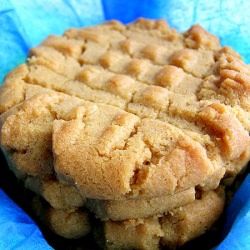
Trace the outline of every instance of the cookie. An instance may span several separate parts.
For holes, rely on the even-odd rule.
[[[36,216],[38,216],[39,220],[45,227],[50,229],[55,234],[67,239],[78,239],[90,233],[91,229],[90,221],[89,219],[89,215],[87,211],[81,208],[75,208],[59,209],[52,207],[42,199],[37,196],[32,199],[32,208]]]
[[[79,211],[86,211],[85,204],[98,220],[104,221],[104,234],[110,248],[128,246],[141,249],[158,249],[160,243],[175,248],[205,232],[205,228],[210,228],[219,216],[223,208],[222,199],[216,199],[219,185],[229,185],[246,166],[250,158],[250,119],[249,104],[250,68],[232,48],[221,46],[218,38],[196,24],[182,34],[170,28],[164,20],[139,19],[131,24],[125,25],[113,20],[96,26],[79,29],[69,29],[61,36],[51,35],[38,46],[30,50],[26,63],[19,66],[6,76],[0,90],[0,109],[1,147],[10,168],[25,187],[33,191],[48,203],[49,210],[41,204],[39,217],[46,219],[48,225],[57,233],[67,238],[79,238],[84,230],[77,222],[74,233],[63,231],[80,218]],[[73,220],[60,220],[59,216],[66,218],[72,215]],[[197,216],[193,216],[191,211],[197,211]],[[121,237],[125,231],[128,237]],[[177,227],[184,231],[178,233]],[[68,211],[75,211],[69,216]],[[84,220],[79,219],[81,226]],[[202,222],[196,226],[198,220]],[[131,208],[128,212],[125,207]]]
[[[225,202],[224,190],[220,187],[214,191],[202,192],[200,197],[191,203],[184,206],[179,207],[159,216],[154,216],[146,218],[142,218],[119,221],[114,221],[110,220],[103,223],[102,231],[97,230],[95,234],[97,239],[103,248],[105,244],[106,249],[144,249],[142,250],[151,249],[160,249],[160,245],[165,246],[169,248],[174,249],[183,245],[187,242],[205,233],[218,219],[222,213]],[[101,242],[100,239],[104,239]]]
[[[164,213],[169,211],[174,208],[182,206],[190,203],[195,200],[195,192],[194,188],[191,188],[169,196],[163,196],[157,197],[150,199],[138,199],[116,200],[100,200],[86,199],[85,205],[96,217],[103,221],[110,220],[116,221],[120,221],[130,219],[143,218]]]
[[[2,145],[8,150],[15,147],[15,151],[11,151],[11,157],[18,169],[30,175],[39,175],[52,174],[53,159],[52,154],[52,146],[55,159],[55,166],[58,176],[63,173],[63,163],[69,167],[76,163],[72,160],[68,163],[63,161],[69,159],[75,159],[79,161],[79,157],[70,156],[71,153],[83,151],[82,157],[89,157],[92,153],[93,157],[84,168],[88,173],[82,176],[77,174],[77,168],[72,168],[75,172],[75,180],[84,197],[108,199],[117,198],[121,199],[127,196],[151,197],[171,194],[199,184],[214,172],[214,166],[202,146],[175,127],[162,121],[144,118],[143,119],[114,107],[86,102],[80,99],[56,94],[50,94],[37,95],[28,100],[6,119],[2,127]],[[98,169],[91,171],[97,162],[105,168],[109,168],[109,164],[115,164],[115,160],[122,157],[128,160],[124,164],[124,172],[121,168],[122,161],[119,164],[120,174],[115,177],[118,186],[112,191],[108,182],[114,180],[110,177],[118,172],[115,168],[105,172],[109,175],[99,177],[105,184],[100,185],[101,191],[92,181],[91,175],[97,176]],[[181,168],[174,174],[169,173],[158,188],[163,190],[158,191],[157,186],[152,188],[154,181],[159,182],[164,160]],[[178,174],[183,175],[187,170],[180,169],[187,164],[192,164],[192,169],[188,170],[188,174],[175,188],[178,178]],[[166,151],[159,152],[163,156],[152,160],[159,161],[157,165],[151,163],[152,153],[159,151],[161,146]],[[73,141],[74,136],[83,137],[90,142],[86,146],[79,140],[80,145]],[[185,163],[183,152],[194,162],[192,163]],[[21,133],[29,140],[15,140]],[[243,136],[248,140],[248,135],[244,135],[235,139],[245,142]],[[67,154],[59,154],[64,151],[64,146],[69,147]],[[168,141],[171,137],[171,144],[164,146],[164,140]],[[103,116],[101,127],[97,120]],[[136,168],[137,164],[141,164],[142,171]],[[89,148],[96,149],[96,152],[88,152]],[[122,149],[127,142],[128,146],[126,151]],[[139,185],[131,183],[136,178]],[[114,143],[108,138],[116,137]],[[143,177],[150,174],[151,180]],[[81,121],[83,115],[86,119],[85,123]],[[111,149],[121,147],[113,153]],[[128,172],[129,158],[131,167]],[[139,160],[139,155],[146,155]],[[40,157],[46,153],[48,157]],[[54,114],[59,118],[54,120]],[[171,147],[177,148],[172,152]],[[66,145],[71,142],[75,145]],[[79,185],[86,182],[81,188]],[[87,131],[82,127],[86,125]],[[154,123],[157,128],[152,128]],[[171,163],[171,158],[176,162]],[[179,161],[175,161],[176,155]],[[108,139],[109,145],[105,144]],[[86,161],[81,160],[83,165]],[[139,131],[134,134],[134,130]],[[51,141],[53,136],[53,146]],[[110,156],[112,160],[107,160]],[[31,166],[31,171],[27,168]],[[144,183],[141,187],[140,182]],[[65,129],[69,130],[67,134]],[[132,132],[133,136],[129,137]],[[194,164],[198,164],[196,168]]]
[[[95,239],[99,246],[103,249],[140,249],[147,250],[152,249],[157,250],[160,246],[160,238],[164,235],[159,222],[159,218],[157,216],[153,217],[139,219],[134,219],[123,221],[117,221],[115,222],[111,221],[107,221],[103,223],[103,225],[98,227],[94,233]]]
[[[199,197],[194,202],[182,207],[174,209],[163,217],[162,217],[160,222],[164,235],[161,240],[161,244],[169,247],[174,248],[179,247],[183,245],[187,242],[192,240],[206,233],[219,218],[223,211],[225,203],[225,194],[223,189],[224,188],[220,187],[214,191],[202,192]]]
[[[32,177],[30,176],[25,179],[24,184],[25,188],[29,189],[35,193],[39,196],[43,197],[44,200],[50,204],[50,206],[56,209],[64,209],[64,210],[72,208],[79,208],[84,206],[84,199],[76,188],[75,186],[70,185],[66,183],[61,182],[54,178],[41,179],[40,177]]]
[[[55,94],[42,94],[34,96],[25,102],[11,115],[5,120],[2,129],[2,146],[9,155],[17,168],[29,175],[51,175],[54,169],[60,178],[75,182],[83,197],[103,199],[123,199],[127,197],[151,197],[171,194],[178,191],[184,190],[198,184],[212,174],[214,168],[206,153],[205,149],[198,143],[170,124],[158,120],[148,119],[141,119],[137,116],[112,106],[87,102],[77,98]],[[164,164],[175,165],[176,172],[166,172]],[[161,156],[157,157],[156,152],[162,149]],[[75,161],[81,162],[78,168],[72,166],[79,165]],[[160,163],[154,165],[153,160]],[[178,155],[179,161],[174,159]],[[153,124],[158,125],[154,129]],[[103,122],[100,124],[100,117]],[[76,158],[75,153],[79,154]],[[96,183],[98,177],[100,180]]]

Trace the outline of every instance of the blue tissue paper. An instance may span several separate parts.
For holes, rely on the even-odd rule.
[[[0,84],[8,72],[25,61],[29,49],[37,45],[50,34],[60,35],[65,30],[71,27],[81,27],[98,24],[106,20],[117,19],[127,24],[139,17],[143,17],[155,19],[165,18],[170,26],[181,32],[189,29],[192,24],[199,23],[206,29],[220,38],[222,45],[229,45],[241,54],[246,63],[250,63],[250,28],[250,0],[212,0],[208,1],[194,0],[187,1],[181,0],[101,0],[45,0],[41,1],[31,0],[0,0]],[[0,189],[0,249],[51,249],[33,221]],[[222,236],[222,242],[213,249],[220,250],[245,250],[250,249],[250,197],[249,193],[250,177],[248,176],[245,180],[236,194],[226,212],[226,224]]]
[[[36,225],[33,220],[31,220],[29,216],[20,208],[0,189],[0,250],[8,250],[12,249],[19,250],[35,249],[44,250],[53,250],[47,243],[43,237],[42,233]]]

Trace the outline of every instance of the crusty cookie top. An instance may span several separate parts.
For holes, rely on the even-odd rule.
[[[158,21],[139,19],[126,26],[116,21],[112,21],[93,27],[67,30],[63,36],[50,36],[37,47],[30,50],[27,63],[19,66],[6,77],[0,92],[1,132],[1,146],[11,160],[13,167],[26,174],[35,176],[57,174],[58,178],[75,183],[84,197],[104,199],[122,199],[126,197],[152,197],[171,194],[197,185],[206,190],[217,185],[223,176],[234,176],[243,168],[250,158],[250,141],[248,133],[250,129],[249,97],[250,91],[250,69],[231,48],[221,46],[218,38],[204,30],[201,26],[195,25],[182,34],[169,27],[163,19]]]

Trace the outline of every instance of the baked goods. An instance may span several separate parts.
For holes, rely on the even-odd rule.
[[[161,214],[167,211],[173,210],[175,208],[180,207],[189,203],[193,202],[195,199],[195,188],[192,188],[179,192],[173,195],[156,197],[149,199],[138,199],[116,200],[102,200],[86,199],[85,205],[90,211],[94,213],[96,217],[103,221],[109,220],[118,221],[122,221],[128,219],[144,218],[147,217]]]
[[[119,221],[110,221],[103,222],[104,224],[102,228],[106,241],[99,242],[100,246],[106,246],[107,249],[159,249],[160,244],[174,249],[195,238],[201,234],[206,232],[207,228],[212,226],[215,220],[217,220],[221,214],[224,206],[224,189],[219,188],[214,191],[203,192],[200,197],[191,203],[172,210],[168,213],[157,216]],[[95,237],[101,239],[100,234]],[[124,236],[125,233],[126,239]]]
[[[122,248],[157,249],[162,245],[173,247],[179,246],[204,233],[220,217],[224,206],[223,185],[229,185],[244,168],[250,159],[250,127],[249,104],[250,68],[243,62],[238,54],[228,47],[221,47],[218,39],[197,24],[182,34],[168,27],[164,20],[152,20],[140,19],[126,26],[116,21],[82,29],[70,29],[61,36],[50,36],[39,46],[30,50],[27,63],[19,66],[7,75],[0,91],[1,146],[11,169],[23,184],[47,202],[45,207],[39,200],[34,203],[39,216],[57,233],[67,238],[78,238],[90,232],[90,227],[76,226],[72,221],[72,231],[64,232],[65,224],[57,223],[59,216],[67,217],[70,212],[75,220],[89,226],[87,208],[104,223],[103,235],[108,239],[107,248]],[[172,225],[173,221],[185,218],[183,223]],[[194,223],[199,217],[201,222],[199,227]],[[177,228],[184,230],[181,237]],[[132,208],[127,212],[126,207]],[[194,218],[193,211],[197,212]]]
[[[54,233],[67,239],[78,239],[88,234],[91,230],[90,222],[88,213],[85,209],[81,208],[74,207],[66,208],[55,208],[53,207],[38,196],[37,196],[32,199],[31,203],[32,209],[35,211],[35,215],[39,217],[42,223],[50,229]]]

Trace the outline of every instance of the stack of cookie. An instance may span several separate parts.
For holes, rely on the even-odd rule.
[[[101,247],[109,249],[158,249],[162,246],[178,247],[206,232],[218,219],[223,212],[225,201],[225,189],[246,166],[250,158],[250,102],[250,69],[242,60],[238,54],[228,47],[221,47],[218,39],[197,24],[182,34],[168,27],[164,20],[152,20],[140,19],[126,26],[115,21],[88,28],[67,30],[63,36],[50,36],[38,47],[31,49],[26,64],[20,65],[6,77],[0,92],[1,132],[1,146],[11,169],[24,185],[38,196],[33,200],[33,206],[38,216],[56,233],[66,238],[80,238],[92,230]],[[93,225],[88,218],[93,215],[100,222]]]

